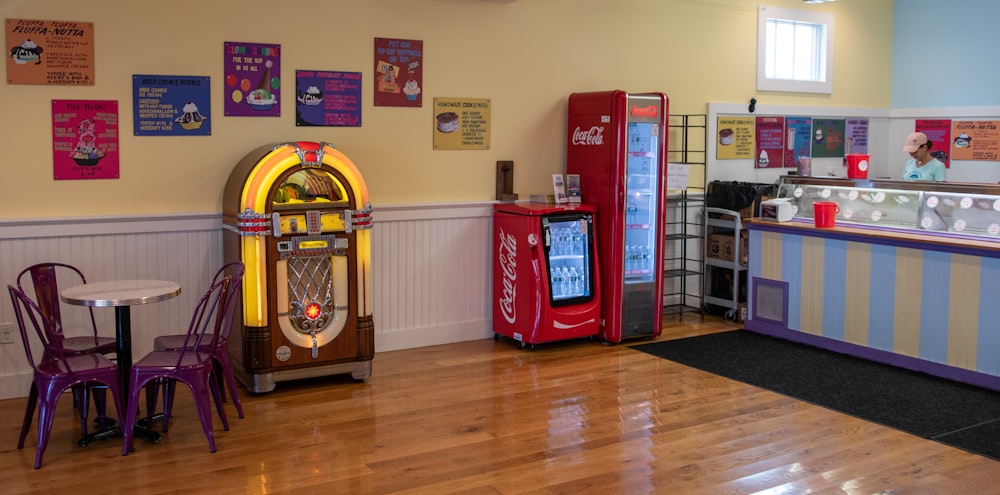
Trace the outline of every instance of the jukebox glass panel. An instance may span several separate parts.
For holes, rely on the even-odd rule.
[[[302,203],[333,202],[340,201],[347,197],[344,187],[338,179],[331,174],[321,169],[308,168],[297,171],[287,176],[274,193],[273,202],[277,204],[293,204]]]

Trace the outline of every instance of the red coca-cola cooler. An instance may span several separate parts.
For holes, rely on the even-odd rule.
[[[600,329],[600,282],[598,273],[595,225],[596,206],[591,204],[561,205],[499,203],[494,206],[493,227],[493,327],[495,340],[505,336],[519,342],[521,348],[539,343],[595,336]]]

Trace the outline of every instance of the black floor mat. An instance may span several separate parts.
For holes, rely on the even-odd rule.
[[[702,336],[631,346],[636,350],[738,381],[786,395],[989,457],[1000,461],[1000,392],[969,385],[743,330],[738,330]]]

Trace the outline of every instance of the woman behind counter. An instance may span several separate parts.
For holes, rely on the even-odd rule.
[[[933,143],[927,137],[923,132],[913,132],[908,137],[902,151],[908,152],[911,157],[906,163],[901,177],[906,180],[946,181],[946,169],[944,164],[933,156],[930,152]]]

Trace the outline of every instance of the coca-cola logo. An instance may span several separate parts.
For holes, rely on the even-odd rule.
[[[506,234],[501,227],[498,236],[498,262],[503,275],[502,282],[502,289],[497,299],[503,318],[512,325],[516,320],[516,310],[515,306],[517,273],[516,269],[517,243],[514,236]]]
[[[631,111],[631,115],[637,117],[656,118],[658,113],[658,108],[654,105],[650,105],[643,108],[636,106],[632,107]]]
[[[599,126],[594,126],[587,130],[582,130],[578,126],[573,132],[571,141],[573,145],[603,145],[603,138],[604,128]]]

